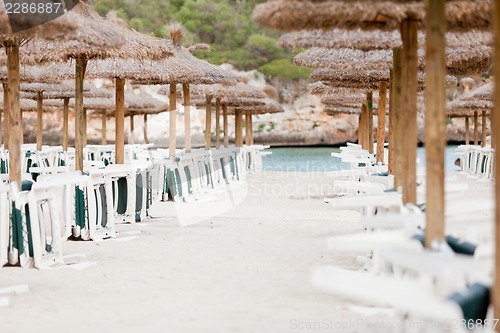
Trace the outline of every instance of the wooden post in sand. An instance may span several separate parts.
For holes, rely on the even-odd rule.
[[[84,123],[83,121],[84,126],[83,133],[84,134],[83,141],[83,145],[84,149],[86,147],[88,143],[87,138],[87,109],[85,106],[83,109],[83,115]]]
[[[64,98],[63,111],[63,151],[67,152],[68,151],[69,131],[69,98]]]
[[[144,114],[144,118],[143,131],[143,135],[144,143],[146,144],[150,143],[149,142],[147,134],[147,125],[148,115],[146,114]]]
[[[401,98],[402,80],[401,76],[402,72],[401,63],[401,48],[395,48],[393,51],[393,79],[391,92],[392,94],[392,108],[391,112],[393,113],[393,156],[394,188],[396,189],[403,185],[403,169],[404,147],[402,140],[402,138],[405,134],[403,128],[404,116],[401,104]]]
[[[206,150],[210,150],[211,146],[211,127],[212,107],[212,96],[207,96],[206,99],[206,116],[205,137],[205,148]]]
[[[43,131],[43,93],[39,91],[39,92],[36,93],[37,97],[37,113],[36,134],[36,146],[37,151],[41,151],[42,149],[42,143],[43,137],[42,139]]]
[[[130,130],[129,143],[131,144],[135,144],[135,135],[134,133],[135,129],[134,116],[132,113],[129,117],[130,125]]]
[[[77,171],[83,171],[83,159],[84,137],[85,124],[84,123],[83,96],[83,84],[85,69],[86,71],[87,59],[83,56],[79,54],[76,58],[75,75],[75,166]]]
[[[21,138],[23,134],[20,124],[21,113],[20,104],[20,85],[19,62],[19,41],[16,37],[11,40],[8,40],[4,45],[7,56],[8,82],[7,86],[8,96],[7,100],[8,102],[9,118],[8,122],[10,127],[9,140],[9,178],[10,182],[17,182],[20,187],[21,177]]]
[[[467,115],[465,118],[465,144],[468,145],[470,144],[470,131],[469,118]]]
[[[105,111],[101,116],[102,125],[101,126],[101,143],[102,145],[106,145],[107,143],[107,123],[107,119]]]
[[[486,121],[486,111],[482,111],[482,120],[481,145],[483,147],[485,147],[486,143],[487,128]]]
[[[496,204],[495,213],[495,252],[494,267],[493,288],[491,294],[492,303],[494,311],[493,318],[499,318],[500,314],[500,158],[495,158],[494,164],[495,176],[495,200]],[[495,50],[493,58],[494,78],[495,91],[500,85],[500,0],[492,0],[493,8],[493,29]],[[496,135],[496,131],[500,128],[500,94],[494,92],[493,96],[494,106],[492,112],[492,116],[493,120],[492,125],[492,133],[495,133],[492,137],[495,141],[494,147],[500,147],[500,136]],[[500,327],[497,324],[496,331],[500,332]]]
[[[429,249],[433,241],[445,241],[445,166],[446,130],[446,102],[445,77],[446,73],[445,50],[446,41],[445,36],[446,29],[445,8],[445,0],[426,0],[426,50],[425,69],[426,75],[425,104],[425,136],[426,158],[426,213],[425,246]]]
[[[215,120],[215,133],[216,131],[215,141],[216,149],[219,149],[220,147],[220,134],[221,130],[220,121],[220,97],[216,98],[216,103],[215,107],[216,111]]]
[[[116,78],[116,96],[115,127],[115,154],[116,164],[124,164],[124,108],[124,79]]]
[[[393,100],[393,69],[390,70],[389,87],[389,109],[388,122],[389,120],[388,129],[388,173],[391,175],[395,174],[393,169],[394,165],[394,123]]]
[[[474,145],[478,145],[479,144],[478,135],[478,113],[476,110],[474,113],[473,123],[474,121]]]
[[[402,141],[403,147],[403,168],[404,172],[402,173],[403,199],[404,204],[411,203],[416,204],[416,162],[417,140],[417,91],[418,87],[417,74],[417,64],[418,60],[417,53],[418,46],[417,39],[417,34],[418,22],[406,18],[401,24],[401,33],[403,45],[402,49],[401,74],[401,105],[404,106],[404,121],[400,124],[405,134],[397,139]]]
[[[366,143],[367,135],[367,117],[366,106],[364,103],[361,108],[360,120],[359,124],[358,133],[358,138],[359,144],[361,144],[362,149],[367,149],[367,141]]]
[[[235,113],[235,143],[236,147],[241,147],[243,146],[243,142],[242,123],[242,111],[240,110],[236,110]]]
[[[247,127],[248,125],[250,138],[250,143],[248,144],[253,145],[254,143],[253,126],[253,115],[250,111],[249,119],[247,120],[249,121]]]
[[[387,81],[379,81],[379,92],[378,113],[377,136],[377,156],[376,163],[384,163],[384,154],[385,134],[386,112],[386,105],[387,85]]]
[[[176,153],[176,82],[170,82],[169,89],[170,87],[169,102],[169,111],[170,109],[169,116],[169,157],[175,157]]]
[[[251,127],[250,122],[251,124],[251,119],[250,121],[251,115],[251,111],[246,111],[245,114],[245,145],[250,145]]]
[[[224,134],[223,139],[224,146],[226,149],[229,145],[228,128],[228,121],[227,106],[225,105],[222,106],[223,114],[223,130]]]
[[[4,130],[3,134],[4,138],[3,143],[4,141],[4,148],[7,149],[9,148],[9,132],[10,134],[9,128],[10,130],[9,121],[10,118],[9,113],[9,107],[8,92],[7,83],[3,82],[2,84],[3,88],[4,106]]]
[[[374,141],[373,136],[373,95],[372,91],[368,91],[366,94],[367,100],[367,129],[368,127],[367,134],[367,139],[368,151],[371,155],[373,152]]]
[[[183,90],[184,104],[184,118],[185,140],[185,152],[190,154],[191,150],[191,132],[190,109],[190,93],[189,84],[183,82],[182,86]]]

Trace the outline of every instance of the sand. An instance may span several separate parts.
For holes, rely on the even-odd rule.
[[[222,205],[217,215],[202,219],[204,211],[227,198],[227,193],[216,191],[217,202],[157,203],[152,210],[154,217],[138,224],[118,225],[119,238],[100,242],[68,242],[63,245],[65,254],[85,253],[88,261],[97,265],[80,270],[64,269],[37,270],[12,267],[0,269],[0,287],[25,282],[30,286],[29,292],[11,296],[9,307],[0,307],[1,332],[231,332],[390,332],[384,325],[393,319],[383,309],[340,298],[315,289],[310,282],[312,269],[320,265],[332,265],[358,270],[362,268],[351,255],[338,255],[327,249],[326,240],[328,236],[361,231],[357,221],[360,213],[352,211],[336,211],[323,202],[324,197],[332,194],[333,180],[320,173],[264,173],[249,175],[245,186],[236,186],[232,198],[236,206]],[[187,211],[201,221],[181,228],[179,223],[188,219]],[[181,218],[176,212],[184,209]]]

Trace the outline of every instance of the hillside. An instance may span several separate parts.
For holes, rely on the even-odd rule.
[[[214,64],[228,63],[240,70],[248,70],[257,69],[268,77],[291,79],[306,79],[311,71],[307,69],[299,69],[292,64],[293,54],[276,46],[277,33],[257,26],[252,19],[252,8],[263,0],[115,0],[92,0],[93,6],[102,16],[111,11],[116,11],[117,15],[127,21],[130,28],[159,37],[163,37],[165,26],[172,22],[179,22],[183,24],[186,30],[186,44],[206,43],[211,45],[212,52],[196,54],[199,57],[204,58]]]

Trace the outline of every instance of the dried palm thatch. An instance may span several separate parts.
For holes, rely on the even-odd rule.
[[[66,81],[64,84],[54,85],[50,85],[50,89],[41,90],[39,91],[43,91],[42,99],[46,100],[58,99],[69,98],[75,98],[74,83]],[[83,96],[86,98],[113,98],[113,92],[106,89],[99,89],[94,86],[90,84],[84,84]],[[22,98],[33,99],[37,99],[37,94],[33,92],[22,92],[21,95]],[[21,90],[23,90],[23,86],[21,86]]]
[[[249,112],[253,114],[264,114],[279,113],[284,112],[283,107],[278,103],[272,99],[264,99],[264,105],[260,105],[235,107],[228,108],[228,114],[235,114],[236,111]]]
[[[35,100],[22,98],[20,100],[20,107],[22,112],[37,112],[37,103]],[[59,103],[51,103],[48,105],[44,106],[44,112],[51,112],[55,111],[61,107],[62,107],[62,102],[57,102]],[[3,96],[4,95],[0,96],[0,108],[3,112],[4,108],[4,103]]]
[[[79,14],[80,28],[76,34],[67,37],[68,41],[47,43],[43,41],[36,41],[25,46],[22,51],[23,56],[22,62],[33,64],[53,61],[64,61],[81,56],[91,59],[117,58],[150,59],[161,59],[173,55],[173,48],[171,44],[163,40],[147,36],[133,30],[127,29],[122,22],[112,13],[105,19],[101,18],[87,3],[81,1],[73,8],[72,12]]]
[[[325,48],[350,48],[365,51],[390,49],[402,46],[401,35],[399,31],[382,31],[378,30],[368,31],[357,29],[353,30],[333,29],[328,31],[320,30],[302,30],[283,34],[278,41],[278,45],[285,48],[310,48],[314,47]],[[460,33],[446,33],[447,47],[453,48],[462,47],[491,46],[493,43],[492,33],[488,31],[467,31]],[[418,32],[418,42],[421,47],[424,47],[425,39],[425,34],[422,32]]]
[[[19,86],[22,92],[33,93],[51,91],[62,91],[74,89],[74,82],[69,81],[65,81],[58,84],[36,83],[23,83]],[[91,85],[87,83],[84,86],[84,91],[88,91],[91,89]]]
[[[266,96],[263,92],[247,84],[242,83],[238,83],[234,85],[226,86],[220,84],[206,85],[193,85],[190,87],[191,91],[191,97],[194,98],[203,99],[208,96],[212,96],[214,98],[236,98],[240,97],[251,98],[265,98]],[[167,90],[163,90],[162,88],[161,93],[167,94],[170,92]]]
[[[329,105],[325,107],[323,111],[328,115],[331,116],[336,116],[342,114],[360,114],[361,112],[360,108],[356,107],[349,107],[341,106]]]
[[[329,94],[352,93],[365,93],[367,89],[351,88],[333,87],[333,86],[322,84],[324,83],[317,81],[319,82],[314,82],[309,84],[308,89],[310,94],[312,95],[316,95],[320,96]]]
[[[418,20],[422,23],[425,17],[424,1],[394,1],[382,0],[364,1],[346,0],[342,1],[336,0],[270,0],[256,6],[253,13],[254,20],[260,25],[282,31],[341,28],[346,29],[360,28],[368,29],[394,30],[399,27],[399,23],[406,19]],[[490,7],[490,0],[458,0],[446,2],[446,18],[449,30],[487,29],[490,25],[491,20]]]
[[[384,70],[392,68],[392,50],[377,50],[364,52],[364,51],[349,49],[338,49],[312,48],[295,56],[294,61],[295,65],[317,68],[329,68],[339,70],[359,71],[366,70]],[[486,72],[490,69],[492,60],[492,48],[487,46],[478,46],[474,47],[447,48],[446,52],[448,73],[451,75],[466,75],[477,74]],[[425,51],[419,48],[418,57],[418,65],[420,70],[423,70],[425,65]]]
[[[332,69],[322,68],[314,71],[310,76],[312,80],[319,81],[326,85],[342,88],[353,88],[377,90],[380,81],[389,81],[389,70],[385,70],[375,71],[371,70],[367,71],[351,72],[334,70]],[[458,81],[456,77],[447,75],[446,80],[447,87],[454,87],[458,85]],[[421,91],[424,89],[425,77],[424,73],[418,72],[418,78],[419,88]]]
[[[446,106],[447,111],[446,112],[448,117],[457,117],[472,116],[475,111],[487,111],[488,115],[490,113],[493,107],[493,101],[475,99],[467,100],[458,99],[451,102],[448,102]]]
[[[60,82],[64,80],[65,76],[60,73],[62,72],[58,70],[59,66],[55,65],[51,68],[44,66],[20,66],[20,81],[23,82],[36,83],[55,84]],[[0,81],[5,82],[7,81],[7,77],[8,75],[6,66],[0,66]]]

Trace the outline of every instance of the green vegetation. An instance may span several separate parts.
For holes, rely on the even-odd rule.
[[[148,34],[160,37],[164,36],[165,28],[170,22],[180,22],[186,27],[185,43],[189,45],[200,43],[207,43],[211,45],[212,52],[199,52],[195,55],[216,64],[229,63],[242,70],[258,69],[268,77],[288,79],[303,79],[308,77],[310,70],[294,66],[291,61],[293,56],[289,51],[279,48],[276,43],[278,33],[258,27],[252,20],[252,11],[255,5],[265,0],[92,0],[94,7],[101,15],[105,15],[108,11],[115,11],[119,17],[127,21],[130,28]]]

